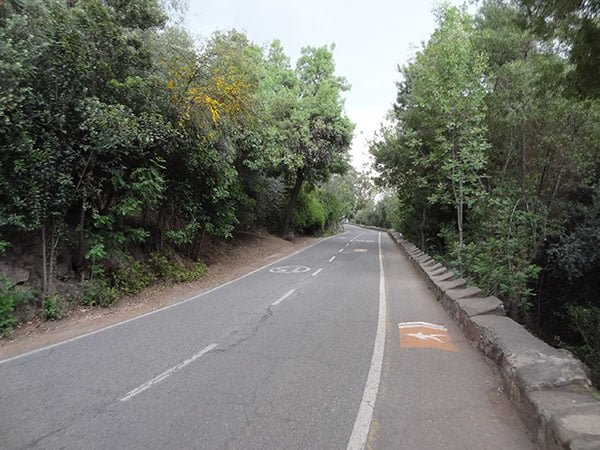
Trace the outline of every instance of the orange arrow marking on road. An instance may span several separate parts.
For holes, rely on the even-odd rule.
[[[432,348],[447,351],[457,351],[457,347],[453,344],[449,334],[447,328],[441,325],[424,322],[404,322],[398,324],[399,329],[400,345],[403,348]]]

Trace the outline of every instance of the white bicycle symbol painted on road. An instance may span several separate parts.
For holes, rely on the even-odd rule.
[[[269,270],[272,273],[293,274],[303,273],[309,271],[310,269],[309,267],[303,266],[278,266],[280,267],[275,267]]]

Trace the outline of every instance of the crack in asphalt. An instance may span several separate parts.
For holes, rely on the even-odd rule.
[[[40,437],[36,439],[26,446],[26,448],[34,448],[44,440],[50,437],[63,431],[69,427],[70,426],[66,425],[62,427],[51,431]]]
[[[225,345],[215,348],[211,353],[221,353],[229,351],[235,348],[245,342],[253,338],[257,334],[260,329],[273,315],[272,307],[270,305],[260,317],[258,321],[249,331],[245,333],[241,330],[235,330],[229,334],[229,335],[226,339],[226,341],[231,339],[233,337],[243,333],[241,336],[234,341]]]

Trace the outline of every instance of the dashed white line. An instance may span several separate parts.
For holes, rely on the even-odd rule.
[[[338,253],[341,253],[345,250],[343,248],[339,250]]]
[[[329,260],[329,262],[332,262],[336,257],[337,256],[332,256]]]
[[[129,392],[124,397],[119,400],[123,402],[127,401],[133,397],[148,389],[154,385],[167,378],[174,373],[179,370],[183,368],[197,359],[214,349],[218,345],[214,343],[201,350],[201,351],[190,358],[176,365],[152,379]]]
[[[347,448],[349,450],[361,450],[365,448],[367,440],[380,381],[384,350],[386,326],[386,303],[385,278],[381,248],[381,232],[378,236],[380,277],[379,288],[379,308],[377,329],[372,358],[367,380],[358,412]]]
[[[320,268],[319,269],[315,271],[312,275],[312,276],[316,276],[317,275],[324,269]]]
[[[295,292],[295,289],[293,289],[289,291],[277,300],[271,304],[273,305],[271,306],[276,306],[278,305],[287,299],[291,294]]]

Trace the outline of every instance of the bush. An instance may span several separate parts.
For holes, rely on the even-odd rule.
[[[23,304],[34,300],[36,296],[34,292],[30,291],[22,291],[14,288],[10,279],[4,277],[0,277],[0,337],[8,336],[12,333],[14,324],[15,325],[17,321],[15,313],[15,308]]]
[[[527,254],[523,249],[526,245],[517,239],[498,238],[490,235],[490,237],[465,245],[463,251],[463,260],[465,268],[465,276],[470,279],[480,288],[489,295],[495,295],[502,299],[509,314],[518,317],[526,312],[531,307],[533,294],[530,283],[538,277],[540,268],[528,260]]]
[[[130,295],[136,294],[146,287],[156,279],[149,266],[132,258],[127,258],[124,265],[114,274],[114,285],[119,291],[125,294]]]
[[[64,309],[63,302],[61,298],[57,295],[51,295],[53,296],[46,297],[43,302],[42,315],[45,320],[58,320],[62,318]]]
[[[573,347],[569,348],[585,363],[589,366],[592,372],[592,381],[595,386],[600,387],[600,308],[592,306],[577,306],[569,305],[567,308],[567,314],[575,331],[579,333],[582,339],[583,345]]]
[[[327,212],[317,197],[313,193],[302,190],[297,200],[297,204],[292,213],[291,217],[294,228],[307,234],[313,234],[322,232],[326,222],[327,216]]]
[[[155,273],[160,278],[180,282],[189,282],[196,281],[206,274],[207,267],[204,263],[200,262],[193,263],[187,267],[169,259],[165,255],[155,252],[150,255],[150,264]]]
[[[106,279],[98,278],[97,279],[84,282],[83,285],[83,289],[82,304],[90,306],[108,306],[116,302],[119,296],[116,288],[110,286]]]
[[[176,271],[174,275],[174,280],[178,282],[191,282],[196,281],[203,277],[206,273],[207,267],[204,263],[200,262],[196,262],[187,267],[179,267]]]

